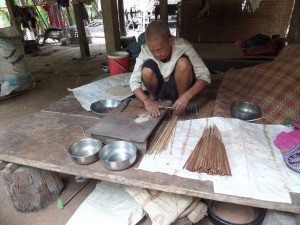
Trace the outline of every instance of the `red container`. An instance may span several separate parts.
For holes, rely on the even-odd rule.
[[[128,52],[120,51],[116,51],[118,52],[114,52],[108,55],[108,62],[111,76],[124,73],[129,72],[130,63],[129,62],[129,54]]]

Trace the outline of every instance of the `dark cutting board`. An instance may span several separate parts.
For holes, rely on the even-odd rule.
[[[151,134],[155,129],[165,115],[167,110],[161,110],[161,115],[158,117],[148,117],[149,119],[147,121],[138,123],[136,121],[137,118],[143,115],[148,115],[148,113],[145,109],[140,101],[136,99],[126,99],[115,109],[112,112],[105,116],[97,123],[93,126],[87,129],[87,132],[91,134],[91,136],[100,140],[105,143],[109,142],[113,140],[124,140],[132,142],[136,144],[138,148],[142,150],[146,150],[147,140]]]

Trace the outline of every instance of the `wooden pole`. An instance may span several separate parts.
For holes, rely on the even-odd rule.
[[[160,7],[159,6],[160,12],[160,20],[164,21],[164,22],[168,23],[168,1],[166,0],[161,0],[159,1]]]
[[[121,49],[120,39],[120,35],[118,17],[117,3],[116,0],[101,0],[101,4],[103,20],[104,31],[105,35],[106,49],[108,54],[117,51]]]
[[[83,3],[79,2],[79,4],[73,4],[74,13],[77,29],[79,40],[79,45],[81,54],[81,58],[88,58],[90,55],[90,53],[87,39],[84,25],[83,21],[80,7],[84,7]]]
[[[287,42],[290,44],[299,44],[300,42],[300,25],[299,27],[300,21],[300,2],[297,0],[295,0],[294,3],[294,5],[292,13],[291,12],[292,16],[290,22],[290,26],[287,38]]]
[[[121,36],[126,36],[125,22],[124,11],[124,5],[123,0],[118,0],[118,10],[119,18],[120,28],[120,32]]]
[[[21,37],[23,37],[20,23],[17,12],[17,9],[15,5],[13,0],[6,0],[6,3],[10,17],[10,21],[13,27],[15,27],[15,28],[19,33]]]

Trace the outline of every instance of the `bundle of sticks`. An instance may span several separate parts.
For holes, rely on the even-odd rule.
[[[160,154],[165,148],[169,142],[171,138],[172,134],[177,122],[178,116],[176,115],[177,116],[172,116],[171,120],[169,120],[164,128],[161,133],[159,133],[153,141],[153,142],[152,146],[151,144],[146,154]]]
[[[205,128],[202,136],[199,140],[194,149],[192,153],[184,165],[184,169],[194,172],[203,173],[207,173],[211,175],[231,176],[231,172],[225,148],[220,131],[215,125],[213,125]]]

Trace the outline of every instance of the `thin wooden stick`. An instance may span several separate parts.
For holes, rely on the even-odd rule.
[[[182,149],[182,153],[180,154],[184,155],[185,154],[186,146],[191,129],[192,121],[191,119],[190,121],[189,128],[187,133],[185,141],[183,143]]]
[[[82,132],[84,136],[85,139],[86,137],[86,135],[81,125],[80,127]]]
[[[159,135],[157,139],[153,145],[149,147],[148,151],[145,153],[151,155],[151,154],[155,154],[155,155],[159,154],[163,151],[170,140],[170,139],[172,135],[170,134],[172,134],[177,122],[178,116],[173,116],[168,122],[167,124],[160,135]]]

